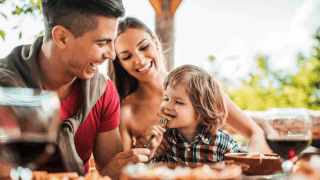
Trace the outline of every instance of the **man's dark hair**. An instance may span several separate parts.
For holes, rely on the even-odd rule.
[[[99,16],[112,17],[116,18],[124,16],[125,12],[122,2],[122,0],[42,0],[42,10],[44,15],[45,27],[45,32],[46,39],[52,39],[52,30],[55,26],[60,25],[68,29],[76,38],[81,36],[85,33],[96,28],[98,24],[95,17]]]

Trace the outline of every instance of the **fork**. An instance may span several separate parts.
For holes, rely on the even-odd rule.
[[[149,148],[150,145],[152,140],[152,139],[156,136],[152,135],[143,146],[143,148]],[[166,118],[163,118],[161,116],[159,122],[163,124],[165,126],[166,126],[167,120]]]

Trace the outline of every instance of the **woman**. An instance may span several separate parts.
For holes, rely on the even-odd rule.
[[[159,120],[157,113],[163,98],[163,83],[168,73],[165,68],[161,45],[160,41],[154,33],[141,22],[137,19],[128,17],[119,23],[118,30],[118,36],[115,41],[116,59],[111,63],[109,63],[108,74],[115,84],[121,100],[120,119],[120,131],[123,143],[124,150],[128,150],[136,144],[135,140],[138,139],[142,142],[146,142],[144,138],[140,138],[146,130],[149,127]],[[249,140],[247,150],[250,152],[263,152],[268,153],[272,152],[266,143],[262,129],[251,119],[246,116],[239,107],[238,108],[226,94],[229,113],[228,111],[227,125],[244,137]],[[164,149],[163,144],[157,152],[162,153],[160,149]],[[163,143],[166,147],[168,145],[165,140]]]

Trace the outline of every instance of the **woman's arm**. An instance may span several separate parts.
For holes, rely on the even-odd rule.
[[[226,95],[227,102],[228,108],[228,115],[226,123],[229,126],[235,131],[241,135],[248,140],[248,145],[246,150],[250,152],[272,153],[272,151],[269,147],[265,139],[264,133],[262,129],[250,118],[244,114],[242,110]]]

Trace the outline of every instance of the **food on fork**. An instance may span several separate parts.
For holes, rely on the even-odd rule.
[[[166,119],[169,120],[169,121],[173,119],[173,117],[169,115],[162,113],[157,113],[158,116]]]

